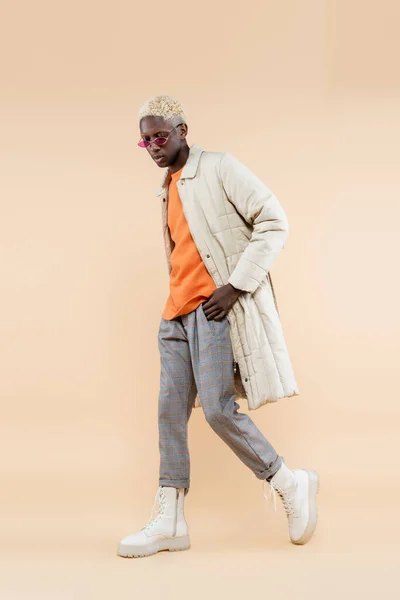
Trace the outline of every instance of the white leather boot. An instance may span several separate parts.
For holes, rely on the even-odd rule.
[[[270,481],[263,480],[263,486],[268,483],[274,498],[274,509],[276,512],[276,506],[275,491],[279,494],[286,512],[289,524],[289,535],[292,543],[299,544],[304,544],[310,539],[314,532],[317,524],[317,512],[316,495],[319,490],[319,476],[316,470],[308,469],[300,469],[290,470],[283,461],[280,468],[275,474]],[[264,496],[267,497],[264,489]]]
[[[185,488],[179,488],[164,486],[159,486],[156,494],[154,503],[149,522],[138,532],[127,536],[120,541],[117,554],[124,557],[139,557],[148,556],[156,553],[161,550],[178,551],[190,548],[190,544],[188,526],[184,516],[184,497]],[[155,505],[158,504],[159,510],[153,518]]]

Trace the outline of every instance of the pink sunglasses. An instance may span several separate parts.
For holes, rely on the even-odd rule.
[[[149,147],[148,146],[152,143],[157,144],[155,145],[160,146],[164,145],[174,129],[180,125],[181,123],[177,125],[169,132],[167,137],[160,137],[156,138],[152,141],[146,140],[141,140],[137,145],[143,148]]]

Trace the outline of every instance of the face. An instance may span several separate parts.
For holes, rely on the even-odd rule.
[[[187,131],[187,127],[184,123],[174,128],[161,117],[148,116],[141,119],[140,124],[140,133],[143,140],[153,141],[156,137],[165,137],[169,136],[165,144],[158,146],[155,144],[150,144],[146,149],[157,165],[164,168],[175,163],[178,157],[180,151],[185,142]]]

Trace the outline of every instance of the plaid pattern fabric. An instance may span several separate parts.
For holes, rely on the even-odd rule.
[[[220,321],[208,320],[201,305],[189,313],[170,320],[161,319],[158,334],[158,343],[161,367],[158,414],[160,464],[159,485],[186,488],[185,493],[190,489],[190,460],[188,444],[188,424],[197,390],[206,420],[213,429],[228,445],[244,464],[250,468],[258,479],[270,479],[281,466],[282,459],[247,414],[238,412],[239,407],[234,387],[233,356],[228,319],[226,317]]]

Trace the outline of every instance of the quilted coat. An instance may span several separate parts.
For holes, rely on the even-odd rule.
[[[208,271],[217,287],[230,283],[243,291],[227,314],[230,330],[234,360],[233,370],[237,398],[247,399],[248,410],[253,410],[284,397],[298,396],[299,392],[285,341],[277,303],[269,270],[286,244],[289,229],[286,214],[276,197],[252,171],[231,154],[226,152],[208,151],[195,143],[190,146],[188,158],[177,183],[184,214],[194,241]],[[170,256],[174,246],[168,226],[168,187],[171,177],[168,167],[164,173],[157,195],[160,199],[162,227],[168,270],[171,274]],[[201,399],[196,395],[194,407],[201,407]]]

